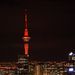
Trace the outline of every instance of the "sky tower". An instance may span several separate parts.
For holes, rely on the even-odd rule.
[[[27,14],[27,10],[25,10],[25,27],[23,39],[24,41],[24,53],[27,58],[29,55],[28,51],[29,49],[29,43],[30,37],[28,33],[28,25]]]
[[[18,75],[23,75],[21,74],[26,75],[28,75],[29,71],[29,57],[28,59],[29,55],[28,51],[29,47],[29,42],[30,38],[28,32],[28,25],[27,14],[27,10],[25,10],[25,27],[23,39],[24,41],[24,54],[18,56],[18,64],[17,62],[18,68]]]

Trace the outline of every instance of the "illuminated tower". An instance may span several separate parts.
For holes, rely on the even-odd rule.
[[[24,41],[24,54],[20,55],[19,54],[18,60],[18,64],[17,62],[18,68],[17,66],[18,75],[29,75],[29,62],[28,64],[29,60],[28,58],[29,56],[28,50],[29,48],[29,42],[30,38],[28,32],[28,27],[27,14],[25,9],[25,27],[23,39]]]
[[[24,39],[24,53],[27,58],[29,55],[28,51],[29,47],[29,42],[30,38],[28,32],[28,23],[26,9],[25,12],[25,27],[23,41]]]

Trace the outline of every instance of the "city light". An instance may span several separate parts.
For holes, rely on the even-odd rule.
[[[73,52],[71,52],[70,51],[69,56],[73,55]]]
[[[73,72],[74,70],[74,68],[69,68],[69,72]]]

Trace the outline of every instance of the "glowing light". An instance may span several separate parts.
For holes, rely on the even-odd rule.
[[[69,68],[69,72],[73,72],[74,70],[74,68]]]
[[[24,46],[25,51],[25,55],[28,55],[28,43],[25,43]]]
[[[25,29],[24,36],[28,36],[28,29]]]
[[[30,40],[30,37],[23,37],[23,39],[26,43],[27,42]]]
[[[70,51],[69,56],[73,55],[73,52],[71,52]]]

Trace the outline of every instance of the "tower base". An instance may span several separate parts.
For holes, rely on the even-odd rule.
[[[29,64],[28,57],[25,55],[19,55],[18,58],[17,67],[17,71],[18,75],[29,75]]]

